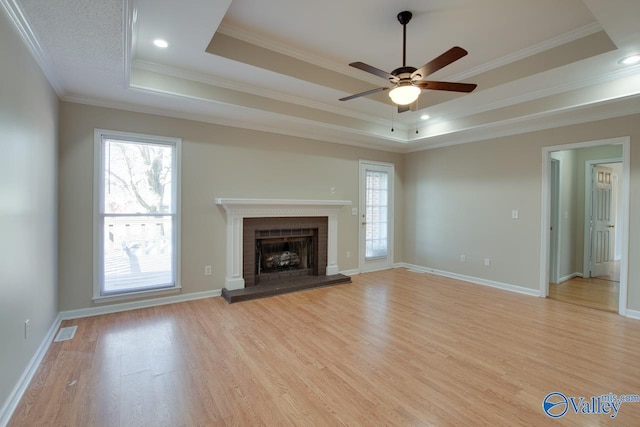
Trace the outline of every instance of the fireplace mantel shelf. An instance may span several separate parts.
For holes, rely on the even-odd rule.
[[[215,198],[215,203],[223,208],[227,217],[227,274],[225,280],[225,286],[228,290],[232,290],[244,288],[244,280],[242,275],[243,244],[242,239],[243,233],[242,228],[243,218],[273,217],[324,216],[328,217],[327,261],[326,276],[339,274],[339,268],[337,263],[338,217],[340,210],[345,206],[351,205],[352,201],[342,200],[314,200],[292,199],[260,199],[238,198]]]
[[[327,211],[336,212],[341,208],[352,204],[352,201],[344,200],[314,200],[292,199],[261,199],[239,198],[216,198],[215,203],[223,207],[227,214],[244,214],[245,216],[279,214],[284,214],[295,215],[303,213],[316,212],[316,214],[323,213]]]

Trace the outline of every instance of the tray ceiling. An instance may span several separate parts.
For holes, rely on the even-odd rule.
[[[401,3],[378,0],[303,2],[292,0],[192,0],[181,2],[166,0],[129,0],[110,2],[94,0],[0,0],[28,43],[58,94],[65,100],[147,112],[340,143],[404,152],[485,139],[492,137],[639,112],[640,66],[624,66],[618,61],[631,53],[640,53],[640,33],[634,17],[640,16],[640,2],[609,2],[601,0],[409,0]],[[413,18],[407,27],[407,65],[419,67],[457,44],[470,52],[467,56],[431,75],[430,79],[478,83],[478,88],[471,95],[423,90],[416,110],[398,114],[385,93],[344,102],[337,100],[347,95],[385,85],[386,81],[348,66],[349,62],[362,61],[389,72],[402,63],[402,27],[395,18],[400,9],[413,11]],[[158,37],[167,40],[169,47],[161,50],[151,43]]]

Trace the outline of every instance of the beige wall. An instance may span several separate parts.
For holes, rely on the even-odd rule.
[[[0,341],[2,345],[0,352],[0,424],[2,424],[2,407],[55,320],[58,310],[56,275],[56,225],[57,195],[56,182],[57,164],[57,97],[4,13],[0,12],[0,112]],[[30,320],[31,328],[30,337],[24,338],[24,323],[26,319]]]
[[[415,153],[406,157],[404,185],[405,239],[404,260],[409,263],[523,287],[535,290],[539,289],[540,235],[541,159],[542,147],[626,136],[631,136],[631,164],[629,308],[640,311],[640,264],[632,262],[640,256],[640,141],[640,115],[625,117],[501,138],[470,144],[443,148]],[[520,220],[511,220],[511,209],[520,209]],[[492,259],[491,268],[484,267],[482,261],[486,256]],[[467,263],[460,263],[460,254],[467,254]]]
[[[534,289],[538,275],[539,243],[532,240],[535,235],[539,235],[541,150],[535,144],[516,144],[503,140],[495,140],[414,153],[405,160],[405,261],[412,264]],[[512,209],[519,210],[520,220],[511,220]],[[491,258],[491,267],[484,267],[484,258]],[[468,259],[464,264],[459,261],[462,254]]]
[[[578,215],[577,200],[577,186],[578,182],[577,171],[577,166],[578,150],[567,150],[553,153],[552,156],[560,161],[559,222],[560,233],[559,252],[559,279],[571,276],[578,272],[576,265],[576,261],[577,219]]]
[[[60,310],[68,310],[92,307],[93,199],[93,133],[95,128],[150,134],[182,138],[182,278],[183,294],[218,289],[224,286],[226,254],[226,229],[224,213],[214,203],[214,197],[352,200],[354,208],[358,206],[358,160],[363,159],[395,163],[397,172],[395,187],[396,209],[396,240],[395,261],[402,261],[402,218],[403,157],[397,154],[184,120],[63,102],[60,111],[60,263]],[[338,264],[342,271],[358,268],[358,216],[352,216],[350,207],[344,207],[339,217]],[[213,276],[204,276],[204,265],[213,265]],[[346,251],[351,251],[351,258],[346,259]],[[336,188],[335,194],[330,193],[331,186]]]

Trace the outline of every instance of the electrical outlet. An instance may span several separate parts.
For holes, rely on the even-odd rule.
[[[30,332],[30,319],[26,319],[24,323],[24,338],[27,339],[29,338]]]
[[[353,215],[357,215],[358,213],[358,208],[352,208],[351,214]]]
[[[464,254],[460,256],[460,262],[464,263],[465,261],[466,263],[466,254],[465,256]]]
[[[519,211],[515,209],[513,210],[512,211],[512,219],[519,219]]]
[[[206,265],[208,266],[205,266],[204,274],[207,276],[213,275],[212,274],[212,266],[210,265]]]
[[[351,253],[350,251],[346,251],[346,258],[350,258],[351,257]]]
[[[484,261],[484,266],[486,267],[490,267],[491,263],[491,259],[489,258],[485,258]]]
[[[336,187],[331,187],[330,190],[331,194],[335,194],[336,190]]]

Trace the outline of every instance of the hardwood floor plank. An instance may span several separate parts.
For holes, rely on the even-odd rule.
[[[398,269],[353,276],[353,283],[228,305],[221,297],[63,322],[65,326],[78,325],[74,340],[52,344],[9,425],[125,426],[150,425],[184,426],[359,425],[547,425],[594,425],[611,423],[607,415],[568,414],[554,421],[542,412],[542,399],[552,391],[588,398],[608,393],[640,394],[640,322],[614,314],[556,301],[525,296],[437,276]],[[624,403],[614,421],[618,425],[640,425],[640,403]]]
[[[606,311],[617,313],[619,305],[619,282],[613,281],[606,278],[585,278],[577,277],[558,284],[549,284],[549,298],[570,303],[584,306]]]

